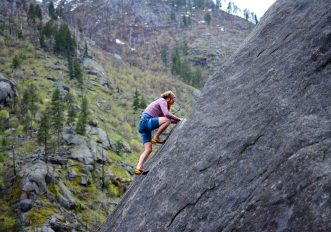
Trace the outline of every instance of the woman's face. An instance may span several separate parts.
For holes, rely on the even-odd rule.
[[[170,97],[168,98],[168,102],[171,106],[172,105],[175,103],[176,97]]]

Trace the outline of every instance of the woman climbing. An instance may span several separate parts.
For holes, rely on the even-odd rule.
[[[135,175],[145,174],[148,172],[143,170],[143,165],[152,151],[152,144],[158,143],[162,144],[166,141],[161,141],[160,136],[163,131],[172,123],[176,124],[183,119],[176,116],[170,112],[170,108],[175,102],[176,98],[175,94],[171,91],[167,91],[162,93],[160,98],[156,100],[149,104],[142,114],[139,123],[138,130],[142,138],[142,142],[144,146],[144,152],[140,156],[139,161],[135,169]],[[152,131],[157,128],[158,129],[153,138],[152,137]]]

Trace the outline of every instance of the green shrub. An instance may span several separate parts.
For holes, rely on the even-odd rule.
[[[4,155],[0,154],[0,162],[4,162]]]

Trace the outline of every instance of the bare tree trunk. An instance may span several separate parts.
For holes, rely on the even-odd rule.
[[[16,154],[14,146],[12,144],[12,151],[13,157],[12,155],[13,159],[13,171],[15,177],[16,175],[16,161],[15,163],[16,159]]]

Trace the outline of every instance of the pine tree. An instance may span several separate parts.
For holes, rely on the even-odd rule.
[[[20,60],[19,56],[15,55],[12,61],[12,63],[11,67],[14,69],[15,69],[21,65],[21,58]]]
[[[211,15],[208,11],[204,16],[204,20],[206,21],[208,25],[210,25],[211,19]]]
[[[35,116],[38,110],[38,105],[39,97],[37,88],[34,84],[30,84],[28,87],[29,97],[29,105],[33,120],[34,118],[35,120]]]
[[[42,11],[38,3],[35,7],[34,12],[35,10],[35,15],[41,22],[42,20]]]
[[[55,9],[54,6],[53,2],[51,1],[49,4],[48,9],[49,15],[52,20],[57,20],[57,14]]]
[[[141,95],[140,101],[139,103],[139,107],[140,109],[144,109],[148,106],[147,105],[145,98]]]
[[[29,101],[29,93],[27,89],[26,88],[23,92],[22,98],[21,101],[21,121],[24,127],[25,132],[27,133],[30,125],[31,125],[31,115]]]
[[[38,134],[38,138],[37,140],[39,145],[43,145],[44,147],[44,153],[45,161],[47,164],[48,158],[48,146],[49,140],[51,136],[50,132],[51,128],[50,119],[50,111],[49,109],[45,109],[47,110],[42,114],[40,124],[39,122]]]
[[[176,23],[177,22],[176,15],[174,11],[172,11],[170,15],[171,22]]]
[[[50,21],[48,21],[45,25],[43,29],[43,33],[47,38],[51,38],[55,33],[56,31],[54,27],[53,22],[51,19]]]
[[[258,24],[258,21],[259,23],[256,13],[254,16],[255,24]]]
[[[87,57],[88,55],[88,48],[87,43],[85,40],[84,53],[84,57]]]
[[[73,68],[73,73],[74,77],[78,82],[81,87],[82,87],[83,83],[83,72],[80,66],[80,64],[78,60],[79,59],[75,59],[74,61]]]
[[[31,84],[24,90],[23,95],[21,102],[21,119],[25,129],[26,133],[28,132],[31,127],[32,129],[32,121],[35,117],[35,115],[38,110],[38,105],[39,97],[36,90],[36,86],[33,84]]]
[[[134,94],[133,101],[133,109],[134,113],[138,113],[137,112],[140,107],[140,94],[138,90],[136,89]]]
[[[246,20],[250,20],[249,19],[250,12],[246,7],[243,12],[244,12],[244,16]]]
[[[52,130],[56,133],[57,137],[57,148],[59,149],[60,146],[61,132],[63,128],[64,122],[64,105],[63,100],[61,96],[60,90],[57,87],[53,93],[51,102],[50,111],[51,116],[50,120],[51,122],[51,126]]]
[[[45,40],[45,36],[43,30],[41,30],[40,33],[39,43],[41,48],[45,48],[46,47]]]
[[[35,11],[35,7],[33,3],[30,3],[27,16],[28,20],[28,22],[34,24],[35,22],[36,15]]]
[[[72,94],[68,93],[66,98],[67,104],[67,119],[66,124],[70,126],[75,122],[77,115],[76,111],[74,107],[73,97]]]
[[[168,51],[169,49],[167,45],[163,45],[161,49],[161,58],[164,64],[167,65],[168,63]]]
[[[85,135],[86,131],[86,126],[88,115],[88,101],[86,97],[84,97],[82,101],[81,110],[80,114],[79,115],[77,124],[76,129],[76,133],[80,134],[81,135]]]

